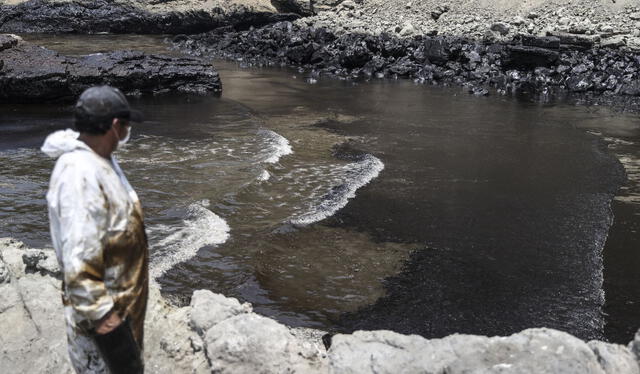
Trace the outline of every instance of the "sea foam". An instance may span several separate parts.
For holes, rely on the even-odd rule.
[[[270,173],[266,170],[262,170],[261,174],[257,177],[257,180],[261,182],[268,181],[271,177]]]
[[[314,204],[308,212],[295,216],[288,221],[292,224],[302,226],[318,222],[331,216],[347,205],[348,201],[356,196],[356,191],[378,177],[379,173],[384,169],[384,165],[381,160],[371,155],[365,155],[361,161],[348,164],[342,167],[345,172],[342,184],[333,186],[318,202]]]
[[[230,228],[225,220],[206,208],[207,201],[191,204],[187,210],[187,214],[180,226],[155,225],[148,230],[154,233],[170,233],[153,245],[153,253],[151,257],[150,270],[151,279],[155,280],[177,264],[188,260],[195,256],[200,248],[210,245],[219,245],[225,242],[229,237]]]
[[[286,138],[275,132],[270,130],[261,130],[257,133],[264,137],[267,142],[267,151],[265,156],[262,162],[273,164],[278,162],[282,156],[293,154],[292,148],[289,142]]]

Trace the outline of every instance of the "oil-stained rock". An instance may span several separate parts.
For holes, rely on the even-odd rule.
[[[508,65],[513,67],[524,68],[549,67],[554,65],[559,60],[559,52],[550,49],[521,45],[523,46],[508,46],[507,51],[509,52]]]
[[[93,85],[108,84],[120,88],[124,93],[145,94],[154,94],[172,91],[200,94],[221,92],[220,76],[210,64],[196,58],[180,58],[157,55],[150,55],[139,52],[121,51],[77,57],[62,56],[56,52],[21,41],[8,48],[0,51],[0,60],[5,62],[0,74],[0,100],[6,102],[27,102],[72,101],[85,89]]]
[[[640,96],[636,82],[640,81],[640,53],[622,49],[594,48],[599,35],[579,35],[555,32],[550,36],[518,35],[511,40],[477,40],[460,37],[417,35],[405,38],[391,33],[369,34],[352,32],[338,33],[329,28],[305,26],[298,22],[282,22],[237,33],[226,28],[196,35],[176,37],[173,42],[177,48],[197,56],[239,58],[248,63],[286,65],[311,70],[316,74],[326,74],[350,79],[359,76],[368,78],[405,77],[420,83],[453,84],[480,88],[469,92],[475,94],[484,93],[483,89],[494,89],[503,94],[511,93],[541,96],[548,100],[554,95],[565,97],[566,93],[600,104],[622,106],[627,110],[640,110],[640,100],[632,100]],[[623,96],[630,100],[619,100]]]
[[[252,26],[256,27],[279,21],[297,19],[299,15],[288,13],[278,13],[268,0],[243,1],[223,0],[184,1],[172,0],[165,1],[115,0],[68,1],[64,0],[28,0],[2,4],[0,4],[0,32],[27,33],[97,33],[101,32],[116,33],[171,34],[204,32],[218,27],[231,26],[237,29],[246,29]]]

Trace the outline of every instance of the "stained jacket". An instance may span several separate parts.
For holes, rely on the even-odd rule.
[[[63,275],[63,301],[68,324],[75,335],[88,335],[94,324],[112,310],[122,318],[128,318],[131,322],[135,338],[141,347],[143,343],[143,327],[148,291],[148,246],[139,199],[114,158],[108,160],[98,155],[83,142],[77,139],[79,134],[71,130],[54,132],[47,139],[41,150],[48,155],[58,159],[52,174],[47,199],[52,240]]]

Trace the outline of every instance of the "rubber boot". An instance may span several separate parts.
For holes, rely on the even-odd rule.
[[[97,346],[100,351],[105,362],[112,374],[143,374],[144,368],[142,361],[140,349],[133,336],[129,321],[125,320],[117,327],[112,331],[106,334],[93,334]]]

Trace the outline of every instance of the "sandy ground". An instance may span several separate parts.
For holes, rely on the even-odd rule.
[[[605,37],[619,35],[640,36],[640,2],[633,0],[577,0],[570,1],[540,0],[515,1],[511,0],[469,0],[449,1],[425,0],[363,0],[359,1],[347,0],[335,8],[298,21],[307,25],[324,26],[340,32],[370,32],[375,34],[383,32],[397,33],[403,36],[410,36],[416,34],[442,34],[480,38],[493,37],[510,37],[519,33],[543,35],[550,31],[570,32],[575,34],[598,35]],[[499,30],[508,32],[496,32],[495,23],[503,25]]]

